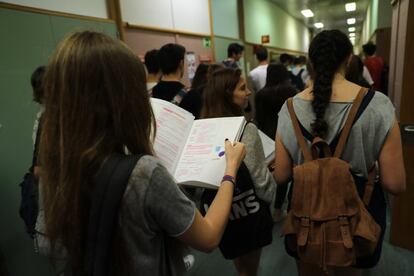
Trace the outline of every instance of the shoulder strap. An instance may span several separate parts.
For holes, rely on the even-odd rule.
[[[127,184],[133,169],[142,155],[126,155],[115,153],[107,160],[94,178],[95,186],[91,198],[91,206],[88,227],[88,238],[85,255],[85,267],[86,275],[107,275],[111,256],[111,248],[117,223],[118,213]]]
[[[375,91],[371,89],[370,89],[365,96],[360,106],[356,116],[353,123],[355,124],[361,116],[375,95]],[[315,137],[302,125],[300,121],[298,121],[302,134],[305,138],[307,141],[312,142],[313,141]],[[342,128],[329,145],[332,151],[334,151],[337,145],[342,132]]]
[[[186,94],[188,92],[183,88],[182,87],[171,101],[171,103],[176,104],[174,105],[179,105]]]
[[[41,115],[38,121],[38,127],[36,133],[35,142],[32,159],[32,165],[30,169],[32,171],[37,164],[39,148],[41,131],[42,125],[42,116]]]
[[[302,151],[305,161],[305,162],[310,161],[312,160],[312,156],[309,148],[300,129],[299,123],[294,110],[293,103],[293,99],[292,97],[287,100],[287,104],[288,110],[289,111],[293,126],[296,138],[299,145]]]
[[[345,123],[337,146],[335,150],[334,157],[340,158],[344,148],[350,132],[353,125],[354,120],[356,116],[363,99],[365,95],[368,90],[367,88],[361,88],[352,106],[347,119]]]

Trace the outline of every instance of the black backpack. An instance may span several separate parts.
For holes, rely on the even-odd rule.
[[[258,197],[255,191],[252,179],[246,166],[243,161],[238,171],[236,179],[236,184],[234,190],[232,206],[228,222],[219,245],[220,251],[226,259],[233,259],[265,246],[272,242],[272,231],[273,223],[269,205]],[[202,195],[200,207],[200,211],[204,216],[215,197],[217,192],[216,190],[206,189]]]
[[[32,165],[25,174],[22,181],[19,185],[21,189],[21,198],[19,210],[20,217],[22,218],[25,224],[26,231],[32,239],[34,237],[36,232],[35,228],[38,214],[38,197],[39,199],[38,178],[34,174],[34,168],[37,164],[38,150],[41,131],[41,120],[40,118],[37,131],[36,136],[34,149],[32,157]]]
[[[109,274],[111,265],[112,253],[112,247],[115,236],[117,225],[119,209],[121,205],[123,196],[131,174],[134,168],[142,155],[126,155],[114,152],[101,168],[94,178],[95,186],[92,193],[91,204],[88,227],[88,237],[86,246],[84,267],[85,275],[92,276],[104,276]]]
[[[233,259],[260,248],[264,247],[272,242],[272,234],[273,222],[269,205],[257,196],[252,178],[248,169],[243,161],[236,175],[236,184],[234,188],[233,199],[229,220],[219,245],[220,251],[226,259]],[[205,215],[209,207],[216,196],[217,190],[205,189],[201,198],[200,209],[201,214]]]
[[[299,74],[295,75],[291,72],[289,72],[290,74],[290,78],[292,83],[296,88],[298,91],[302,91],[305,87],[305,85],[303,81],[301,76],[304,71],[303,67],[298,73]]]

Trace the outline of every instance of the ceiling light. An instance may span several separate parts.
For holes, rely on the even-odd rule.
[[[314,15],[314,13],[309,9],[305,9],[307,10],[302,10],[301,12],[303,15],[304,16],[308,18],[309,17],[313,17]]]
[[[356,28],[354,27],[349,27],[348,30],[350,32],[355,32]]]
[[[320,22],[316,22],[318,23],[314,23],[314,26],[319,29],[323,28],[324,26],[324,24]]]
[[[356,9],[356,3],[354,2],[349,3],[345,4],[345,10],[348,12],[355,11]]]
[[[348,18],[347,20],[347,24],[350,25],[355,24],[356,23],[356,19],[354,18]]]
[[[355,33],[350,33],[349,36],[350,38],[355,37]]]

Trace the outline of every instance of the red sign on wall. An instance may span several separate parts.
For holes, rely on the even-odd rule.
[[[270,41],[270,35],[262,35],[261,38],[261,43],[264,44],[269,43]]]

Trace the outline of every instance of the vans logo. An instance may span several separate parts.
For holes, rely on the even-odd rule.
[[[257,213],[260,209],[260,204],[256,197],[256,196],[253,189],[244,192],[234,197],[229,218],[231,220],[240,219],[241,217],[245,217],[251,214]],[[208,204],[204,204],[204,209],[206,213],[207,213],[209,206]]]

